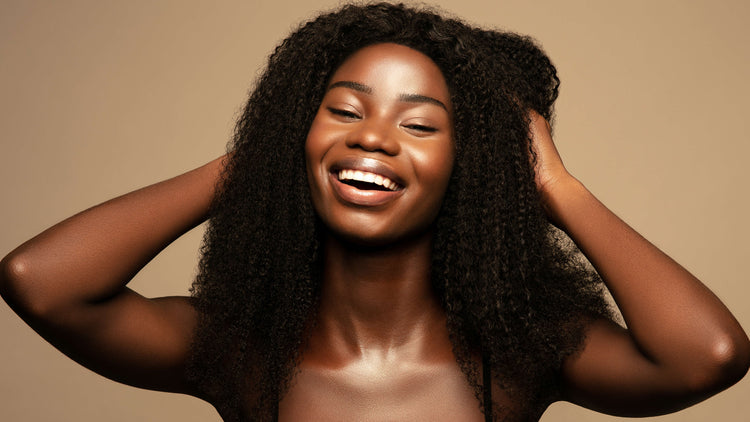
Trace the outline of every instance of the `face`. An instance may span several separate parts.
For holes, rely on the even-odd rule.
[[[320,218],[332,232],[350,241],[365,244],[382,245],[428,232],[439,210],[451,174],[454,155],[452,139],[452,112],[448,88],[440,70],[430,58],[408,47],[389,43],[371,46],[361,49],[344,62],[333,76],[308,134],[306,145],[306,163],[313,204]]]

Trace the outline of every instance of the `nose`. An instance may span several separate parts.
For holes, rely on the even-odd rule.
[[[392,156],[397,155],[400,151],[400,145],[397,139],[397,134],[393,133],[388,124],[378,119],[372,118],[361,122],[356,129],[351,132],[346,140],[346,145],[351,148],[360,148],[369,152],[381,152]]]

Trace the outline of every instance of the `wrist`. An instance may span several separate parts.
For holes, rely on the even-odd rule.
[[[564,177],[558,178],[549,183],[545,184],[544,188],[540,191],[543,208],[551,222],[560,228],[564,229],[566,217],[569,210],[575,207],[580,200],[592,195],[585,186],[577,179],[569,174]]]

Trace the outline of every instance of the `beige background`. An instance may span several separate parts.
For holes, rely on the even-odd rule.
[[[221,154],[250,84],[273,47],[299,22],[336,3],[329,1],[280,0],[204,2],[194,1],[43,1],[0,0],[0,182],[0,256],[44,228],[77,211],[119,194],[187,170]],[[750,231],[746,161],[750,152],[749,131],[750,9],[745,1],[665,1],[595,2],[443,0],[439,6],[471,22],[510,29],[537,37],[557,65],[563,84],[557,110],[556,141],[570,169],[613,210],[702,279],[722,298],[747,330],[750,326],[750,304],[747,271]],[[0,421],[218,421],[211,406],[189,397],[138,390],[106,380],[73,363],[39,338],[2,303],[0,315]],[[132,285],[147,295],[185,294],[194,274],[201,232],[197,229],[169,248],[138,276]],[[735,387],[681,413],[655,419],[661,421],[744,421],[750,414],[750,381],[747,377]],[[564,404],[555,404],[542,421],[620,421]]]

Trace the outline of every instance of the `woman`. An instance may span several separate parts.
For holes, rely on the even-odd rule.
[[[72,358],[112,379],[141,387],[192,394],[210,401],[226,420],[394,420],[536,420],[554,400],[567,400],[611,414],[658,414],[683,408],[727,387],[744,375],[750,360],[749,340],[729,312],[700,282],[622,223],[565,170],[553,146],[548,124],[559,81],[550,62],[527,38],[480,30],[432,14],[389,5],[347,7],[306,24],[282,43],[270,60],[241,118],[230,154],[189,173],[121,197],[66,220],[16,249],[3,260],[2,295],[29,324]],[[211,215],[194,297],[146,299],[125,288],[127,281],[165,245]],[[592,263],[617,301],[629,330],[610,322],[597,277],[564,247],[549,221],[565,231]]]

